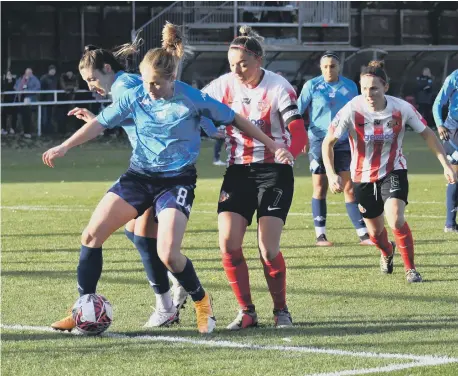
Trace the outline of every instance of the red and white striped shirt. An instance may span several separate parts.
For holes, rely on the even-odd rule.
[[[256,88],[248,88],[237,80],[233,73],[228,73],[216,79],[201,90],[232,108],[236,112],[249,120],[273,140],[287,147],[290,145],[290,136],[287,127],[292,120],[301,118],[297,108],[297,96],[294,90],[287,80],[281,76],[264,69],[264,76]],[[257,140],[247,136],[236,127],[229,125],[225,131],[225,138],[228,157],[228,165],[237,164],[262,163],[276,163],[273,153]]]
[[[350,166],[352,180],[356,183],[376,182],[392,171],[407,168],[406,160],[402,152],[402,143],[407,123],[415,132],[420,133],[424,131],[427,123],[411,104],[401,99],[386,95],[387,105],[383,111],[374,112],[370,111],[362,95],[359,95],[346,104],[337,114],[333,120],[329,129],[330,134],[338,139],[348,128],[352,156],[351,167]]]

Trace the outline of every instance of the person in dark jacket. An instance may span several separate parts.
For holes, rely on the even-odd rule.
[[[16,130],[17,120],[18,107],[1,107],[1,131],[2,135],[11,134],[15,134]],[[2,77],[1,90],[2,92],[9,91],[14,91],[15,82],[16,76],[12,74],[12,73],[9,69]],[[15,95],[8,94],[10,95],[2,95],[1,102],[4,103],[13,103],[15,100]],[[9,116],[12,117],[10,126],[8,131],[7,121]]]
[[[425,67],[421,75],[416,78],[417,86],[416,101],[418,105],[418,110],[425,120],[430,127],[434,127],[434,124],[432,116],[432,105],[434,101],[433,92],[432,93],[433,79],[430,69],[427,67]]]
[[[49,105],[42,106],[42,134],[50,134],[54,133],[53,126],[54,110],[55,106]],[[41,86],[41,90],[57,90],[58,86],[58,79],[56,75],[56,68],[53,64],[48,67],[48,73],[42,76],[40,80]],[[54,101],[54,94],[43,94],[41,97],[41,101]]]

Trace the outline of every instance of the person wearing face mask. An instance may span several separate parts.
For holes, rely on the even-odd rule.
[[[337,173],[334,167],[335,152],[334,147],[343,134],[348,134],[352,150],[351,167],[351,178],[359,209],[363,216],[372,241],[381,252],[380,267],[382,273],[389,274],[393,273],[393,259],[396,246],[403,259],[407,282],[412,283],[422,282],[422,277],[416,269],[414,261],[414,243],[412,234],[404,216],[408,195],[407,163],[402,151],[402,145],[406,124],[422,136],[443,167],[446,180],[450,184],[456,184],[457,177],[446,157],[444,149],[432,130],[427,126],[426,122],[414,107],[405,101],[385,94],[389,87],[389,81],[382,61],[371,61],[361,74],[361,88],[362,94],[354,98],[342,108],[333,120],[323,144],[323,159],[327,172],[330,188],[333,193],[341,193],[344,188],[343,180]],[[388,224],[392,230],[396,242],[389,242],[384,222],[384,213]]]
[[[162,47],[149,50],[139,65],[143,83],[122,93],[116,102],[104,109],[99,115],[88,122],[66,141],[44,153],[42,157],[44,164],[54,168],[54,159],[64,156],[70,149],[94,138],[105,129],[120,126],[131,116],[137,137],[128,169],[113,185],[99,203],[82,235],[80,257],[77,273],[79,295],[95,293],[102,270],[102,245],[109,236],[120,227],[143,214],[153,205],[151,214],[158,221],[156,247],[150,250],[155,263],[162,262],[194,300],[199,333],[211,333],[216,324],[209,294],[203,288],[197,276],[191,261],[181,253],[181,245],[193,202],[197,176],[195,166],[200,147],[200,117],[205,117],[217,124],[234,124],[248,134],[265,143],[278,159],[286,163],[293,158],[288,151],[278,145],[248,121],[225,105],[176,79],[178,66],[184,54],[184,43],[178,26],[167,23],[162,32],[163,42]],[[87,82],[102,95],[107,86],[95,84],[102,76],[94,70],[109,69],[105,64],[93,67],[84,65],[79,68],[92,67],[82,74]],[[51,325],[54,329],[71,330],[76,326],[71,315]],[[177,313],[172,307],[172,315]]]
[[[286,266],[280,247],[280,238],[292,200],[294,187],[293,167],[276,158],[273,152],[244,131],[228,125],[225,134],[226,144],[228,153],[227,168],[220,192],[218,211],[219,240],[223,266],[228,280],[239,305],[240,310],[234,321],[226,327],[230,330],[238,330],[256,326],[258,322],[257,315],[251,296],[248,269],[242,250],[243,238],[256,210],[257,213],[258,248],[264,273],[273,302],[274,324],[279,328],[292,326],[292,319],[286,303]],[[240,30],[241,36],[237,37],[231,42],[228,53],[228,58],[231,72],[219,77],[206,86],[202,91],[223,102],[241,114],[280,146],[288,149],[295,158],[307,144],[307,137],[302,119],[298,112],[295,92],[286,79],[279,75],[261,68],[264,54],[261,37],[249,27],[243,25]]]
[[[313,192],[311,205],[315,229],[317,246],[332,246],[326,235],[326,228],[327,206],[326,199],[328,187],[328,182],[321,154],[322,143],[332,119],[342,107],[358,94],[357,87],[353,81],[340,75],[340,58],[335,52],[327,51],[321,56],[320,63],[321,75],[310,80],[303,86],[298,102],[299,112],[304,115],[308,110],[309,120],[308,135],[310,140],[309,157],[312,176]],[[351,154],[347,135],[344,134],[335,146],[335,169],[344,181],[344,194],[346,209],[358,236],[360,245],[373,245],[369,238],[366,227],[357,206],[354,196],[350,178],[350,164]]]

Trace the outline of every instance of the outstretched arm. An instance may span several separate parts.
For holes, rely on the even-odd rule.
[[[234,125],[248,136],[253,138],[264,144],[265,146],[275,154],[275,158],[281,163],[288,163],[293,162],[294,159],[290,152],[282,145],[277,145],[274,141],[258,128],[251,123],[251,122],[240,115],[235,113]]]
[[[77,131],[69,138],[60,145],[50,149],[43,153],[42,157],[43,163],[50,167],[54,167],[54,159],[65,156],[68,150],[74,147],[82,144],[96,137],[105,129],[95,118],[87,123]]]

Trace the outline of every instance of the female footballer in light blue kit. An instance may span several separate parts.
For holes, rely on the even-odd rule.
[[[163,47],[148,51],[140,65],[144,85],[127,90],[121,97],[62,144],[43,153],[43,162],[53,168],[55,158],[64,156],[69,149],[95,138],[103,129],[117,126],[131,114],[135,123],[137,140],[130,162],[130,167],[109,190],[99,203],[82,235],[82,243],[78,270],[78,290],[81,295],[95,292],[102,269],[102,245],[111,234],[129,221],[143,214],[152,204],[158,220],[157,246],[159,258],[190,295],[195,304],[198,330],[202,333],[209,333],[214,330],[216,321],[213,314],[210,298],[201,285],[190,260],[181,254],[181,245],[194,197],[196,178],[195,163],[200,149],[200,119],[205,116],[217,125],[232,123],[249,135],[262,142],[273,151],[278,159],[286,163],[292,160],[292,155],[285,149],[278,146],[260,130],[228,107],[193,88],[175,79],[178,64],[184,53],[184,45],[177,26],[167,23],[163,31]],[[74,325],[73,318],[69,316],[60,321],[69,326]]]
[[[443,142],[447,157],[454,171],[458,173],[458,70],[454,70],[446,79],[433,105],[433,115],[440,137]],[[458,233],[458,226],[456,222],[456,218],[458,209],[458,184],[452,184],[448,183],[446,194],[446,220],[444,232],[449,232]],[[442,107],[448,102],[449,106],[447,117],[444,123],[442,117]]]
[[[333,244],[326,239],[326,220],[327,210],[326,199],[328,184],[326,173],[323,163],[321,150],[322,144],[332,120],[339,110],[348,102],[358,94],[357,88],[354,82],[340,75],[340,57],[332,51],[326,51],[320,59],[320,67],[322,75],[309,80],[304,86],[298,100],[298,110],[302,114],[309,109],[310,125],[308,131],[310,168],[312,175],[313,189],[312,210],[317,240],[316,246],[330,246]],[[337,143],[335,147],[335,164],[336,171],[344,180],[344,194],[347,212],[359,236],[361,245],[373,245],[369,238],[363,219],[359,211],[352,189],[350,177],[350,166],[351,156],[350,147],[347,135],[344,135]]]
[[[156,301],[156,307],[145,326],[150,327],[167,326],[179,320],[179,310],[184,304],[188,294],[178,283],[174,283],[174,294],[173,301],[170,291],[170,285],[166,267],[159,258],[157,251],[157,225],[153,208],[148,208],[142,216],[127,223],[125,229],[126,236],[133,242],[140,254],[146,273],[149,284],[155,293]],[[132,45],[127,44],[120,47],[113,52],[90,45],[86,47],[79,65],[79,69],[83,78],[87,83],[90,90],[96,92],[102,96],[107,96],[110,91],[113,102],[117,102],[124,92],[143,83],[139,75],[124,72],[123,64],[120,60],[135,52],[140,40],[136,40]],[[132,148],[135,149],[137,138],[135,123],[131,116],[130,116],[119,124],[125,130]],[[87,122],[96,117],[93,113],[86,109],[77,107],[70,111],[68,115],[73,115]],[[203,118],[200,125],[210,137],[219,132],[210,120]]]

